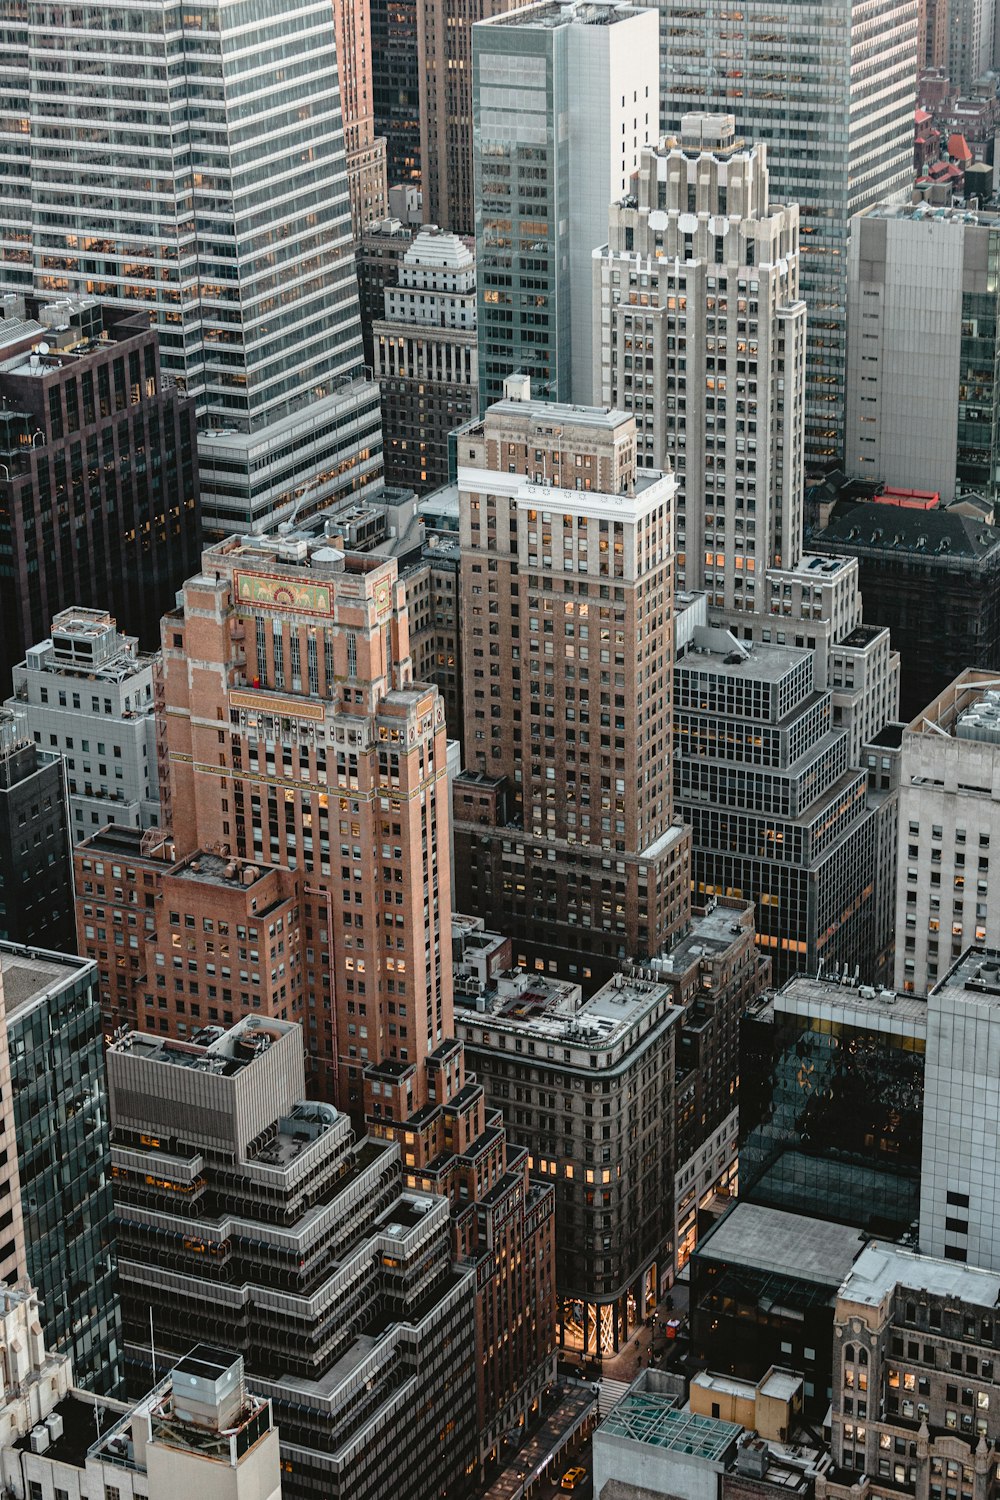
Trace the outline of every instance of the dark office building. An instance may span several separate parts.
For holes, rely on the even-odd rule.
[[[800,975],[745,1015],[741,1029],[740,1192],[749,1201],[857,1226],[873,1234],[895,1239],[907,1231],[918,1218],[927,1001],[866,987],[858,988]]]
[[[775,982],[780,984],[797,971],[816,972],[819,963],[870,977],[880,949],[872,873],[879,859],[879,830],[874,811],[866,807],[866,772],[849,767],[849,733],[833,726],[831,694],[814,686],[814,653],[806,648],[738,642],[730,633],[697,627],[674,669],[674,791],[677,814],[692,828],[692,895],[696,902],[720,895],[756,902],[757,944],[772,961]]]
[[[908,723],[968,666],[1000,670],[1000,530],[975,517],[952,510],[921,510],[886,503],[838,501],[825,530],[814,531],[808,539],[811,551],[858,557],[865,622],[890,628],[893,647],[901,657],[899,718]]]
[[[369,225],[362,235],[356,251],[356,263],[365,365],[373,370],[375,362],[373,324],[385,315],[385,290],[397,286],[400,265],[414,238],[414,231],[397,219],[386,219],[379,223]]]
[[[159,646],[159,617],[173,606],[177,588],[199,568],[201,543],[194,404],[162,377],[158,342],[145,313],[115,309],[85,300],[56,307],[27,303],[27,318],[0,321],[0,688],[9,683],[11,667],[24,658],[27,648],[47,636],[52,616],[70,605],[107,609],[148,650]]]
[[[0,709],[0,940],[72,953],[76,947],[70,840],[68,831],[64,763],[61,755],[38,749],[23,725],[8,709]]]
[[[199,1336],[240,1353],[253,1391],[271,1399],[281,1432],[284,1500],[419,1500],[461,1493],[477,1454],[476,1275],[469,1262],[453,1263],[449,1196],[404,1189],[399,1146],[374,1136],[356,1144],[348,1117],[328,1105],[306,1100],[301,1030],[292,1022],[250,1014],[230,1029],[208,1026],[185,1042],[133,1031],[107,1053],[128,1379],[140,1392],[149,1388],[151,1306],[160,1371]],[[500,1362],[509,1375],[509,1349]]]
[[[385,136],[387,178],[389,187],[402,183],[419,183],[421,178],[419,103],[420,70],[418,57],[416,0],[371,0],[372,76],[376,136]]]
[[[834,1316],[838,1290],[866,1242],[856,1226],[811,1218],[744,1201],[741,1197],[698,1245],[691,1259],[690,1317],[692,1358],[712,1371],[758,1381],[773,1364],[797,1371],[803,1378],[805,1415],[822,1419],[830,1402]]]
[[[75,1383],[100,1394],[117,1394],[121,1379],[121,1341],[101,1012],[98,1000],[96,966],[88,960],[6,943],[0,945],[4,1021],[7,1032],[27,1274],[39,1296],[46,1345],[72,1357]]]

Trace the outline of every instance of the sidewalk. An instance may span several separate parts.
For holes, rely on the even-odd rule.
[[[602,1378],[629,1383],[637,1376],[640,1367],[648,1366],[654,1330],[644,1323],[639,1326],[625,1346],[616,1355],[603,1359]],[[665,1343],[663,1329],[668,1318],[686,1318],[689,1304],[689,1286],[685,1283],[676,1283],[670,1294],[674,1306],[670,1310],[664,1301],[657,1307],[658,1329],[656,1333],[656,1349],[658,1354],[662,1353]]]

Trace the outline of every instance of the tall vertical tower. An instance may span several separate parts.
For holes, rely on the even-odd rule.
[[[333,8],[338,76],[342,109],[345,151],[353,236],[356,243],[366,226],[385,217],[387,205],[386,138],[377,133],[374,108],[372,18],[370,0],[334,0]]]
[[[165,710],[173,825],[178,855],[219,844],[239,858],[289,866],[301,872],[305,959],[305,1031],[320,1093],[357,1115],[362,1106],[361,1076],[366,1063],[383,1060],[419,1066],[452,1029],[448,791],[444,708],[436,688],[412,681],[405,593],[393,560],[338,551],[321,536],[230,540],[205,552],[202,572],[185,585],[180,615],[166,617],[163,626]]]
[[[595,379],[601,402],[635,413],[639,464],[659,470],[673,460],[677,481],[675,533],[678,587],[707,591],[711,605],[737,611],[759,609],[768,566],[795,567],[801,553],[806,309],[798,294],[799,224],[797,209],[770,206],[766,148],[739,140],[732,116],[689,115],[683,121],[680,137],[643,150],[636,193],[611,206],[608,244],[594,261]]]
[[[477,254],[479,271],[480,411],[503,395],[504,378],[518,370],[531,377],[535,398],[590,403],[593,398],[592,251],[606,238],[608,202],[627,191],[643,145],[656,132],[658,109],[658,28],[656,11],[619,3],[578,3],[574,0],[543,0],[475,26],[473,36],[473,121]]]
[[[143,0],[60,12],[57,20],[35,0],[16,10],[0,67],[14,105],[0,127],[0,289],[91,295],[144,308],[159,332],[163,366],[198,402],[204,527],[209,536],[266,529],[293,511],[316,509],[381,480],[381,446],[377,388],[364,378],[333,20],[331,0],[264,0],[251,17],[237,5],[191,12],[172,0]],[[295,59],[286,56],[289,35],[295,37]]]
[[[386,170],[388,185],[421,183],[420,125],[420,79],[417,34],[417,0],[371,0],[371,23],[373,58],[373,102],[376,132],[386,140]]]
[[[906,199],[912,179],[913,112],[915,103],[918,0],[776,0],[749,0],[737,10],[726,0],[659,0],[664,47],[661,53],[661,119],[664,133],[673,133],[690,110],[733,113],[738,132],[769,147],[772,189],[777,200],[799,204],[802,240],[800,287],[809,312],[806,418],[807,462],[819,468],[842,457],[845,380],[847,247],[850,217],[881,200]]]
[[[517,0],[415,0],[419,83],[419,142],[424,221],[459,234],[473,234],[476,219],[473,185],[472,78],[473,23],[511,10]]]
[[[635,420],[624,412],[532,401],[504,399],[457,439],[462,557],[461,604],[465,667],[465,774],[454,782],[457,880],[476,912],[490,911],[505,932],[553,960],[568,977],[608,978],[621,957],[655,955],[689,921],[688,833],[673,816],[669,710],[673,662],[671,513],[674,476],[636,469]]]

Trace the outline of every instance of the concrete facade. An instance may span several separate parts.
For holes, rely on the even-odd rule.
[[[921,205],[875,208],[852,221],[848,265],[848,334],[846,403],[846,461],[848,472],[904,488],[937,491],[945,503],[968,491],[995,500],[1000,482],[997,380],[1000,351],[995,338],[1000,258],[1000,215],[990,212],[931,208]],[[935,399],[915,406],[913,381],[918,371],[934,370]]]
[[[1000,948],[1000,902],[993,870],[1000,847],[1000,745],[993,743],[988,720],[977,725],[961,718],[987,702],[995,681],[990,673],[969,668],[913,721],[903,733],[899,793],[899,849],[896,903],[897,942],[895,988],[924,995],[948,972],[954,960],[973,944]]]
[[[143,829],[157,826],[160,816],[153,687],[158,658],[139,652],[136,638],[120,634],[113,616],[101,611],[70,608],[53,617],[50,637],[31,648],[13,673],[14,694],[5,705],[23,721],[26,734],[42,750],[58,751],[65,761],[72,834],[75,842],[110,822]]]
[[[764,603],[766,568],[794,564],[801,546],[806,309],[798,288],[799,210],[770,205],[766,149],[737,138],[733,116],[685,115],[679,136],[643,149],[637,178],[611,206],[607,244],[592,257],[595,399],[635,413],[639,464],[659,470],[672,463],[676,472],[676,586],[707,591],[709,606],[738,612],[759,610]]]

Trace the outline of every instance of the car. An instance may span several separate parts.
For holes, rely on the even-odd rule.
[[[586,1477],[586,1469],[582,1467],[572,1467],[563,1474],[560,1484],[560,1488],[565,1491],[573,1491],[583,1482]]]

